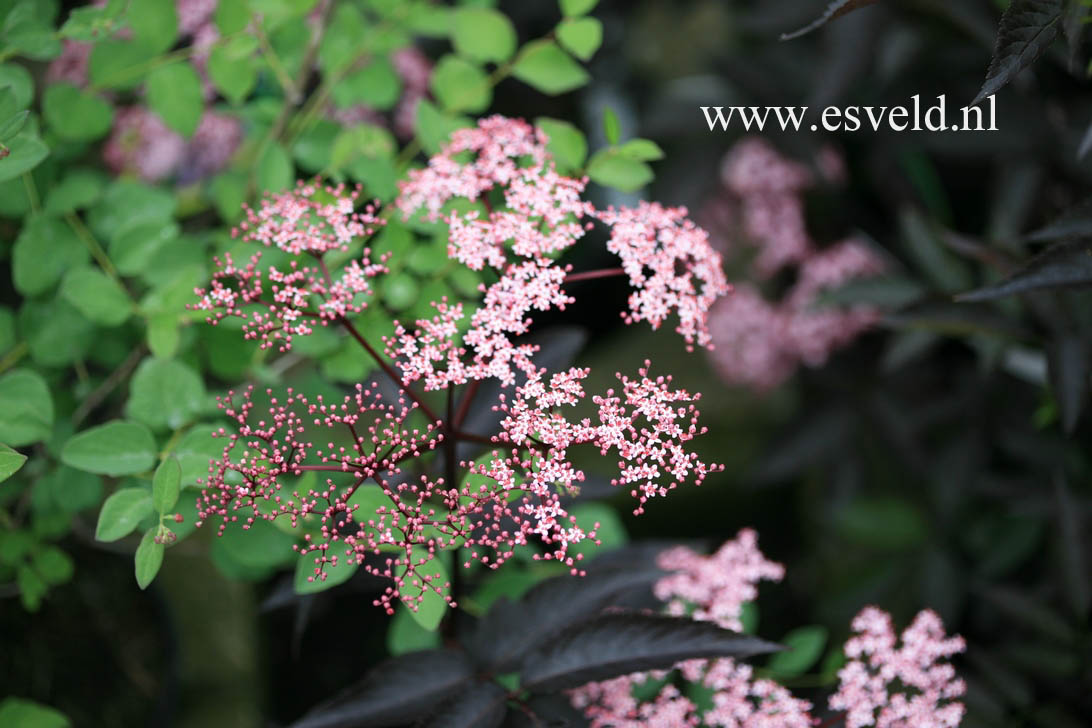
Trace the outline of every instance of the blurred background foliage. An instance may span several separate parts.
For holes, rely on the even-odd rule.
[[[32,26],[8,23],[0,71],[19,107],[37,110],[20,134],[49,148],[49,156],[0,182],[0,262],[10,273],[0,301],[0,440],[32,455],[22,470],[0,486],[5,531],[0,546],[0,691],[56,707],[78,725],[282,725],[362,674],[390,650],[433,644],[402,612],[392,620],[370,605],[374,585],[364,578],[304,600],[292,591],[292,554],[273,528],[259,547],[181,529],[153,586],[142,592],[133,579],[133,543],[95,541],[95,514],[111,487],[145,487],[146,466],[102,479],[62,454],[72,434],[119,417],[135,419],[182,462],[184,486],[202,474],[213,396],[244,378],[334,393],[368,371],[337,336],[315,335],[289,357],[264,357],[225,327],[194,326],[182,306],[206,275],[209,255],[233,247],[226,233],[243,201],[312,173],[341,175],[386,200],[403,165],[436,145],[464,112],[558,119],[586,131],[591,151],[613,144],[602,127],[605,108],[614,111],[624,139],[651,138],[665,151],[643,196],[697,210],[721,193],[720,162],[743,131],[709,132],[698,108],[704,105],[891,105],[944,94],[955,107],[974,99],[988,68],[1004,3],[985,0],[878,2],[791,42],[777,39],[820,14],[823,0],[599,2],[603,46],[590,60],[530,81],[500,73],[518,41],[453,55],[449,18],[421,3],[337,2],[327,41],[311,49],[298,0],[250,0],[267,11],[265,33],[219,40],[207,60],[209,81],[152,59],[199,43],[148,20],[109,52],[94,51],[85,84],[45,79],[58,48]],[[821,244],[863,234],[890,256],[886,284],[843,294],[883,309],[883,322],[819,368],[807,368],[764,395],[722,383],[704,354],[687,354],[674,334],[620,326],[626,286],[604,283],[554,324],[580,324],[594,391],[647,357],[685,388],[704,392],[702,454],[728,466],[700,489],[681,489],[634,519],[624,498],[589,502],[586,517],[609,523],[607,547],[638,539],[701,539],[713,547],[749,525],[760,531],[764,553],[788,567],[785,583],[765,588],[750,617],[769,640],[802,625],[820,625],[841,645],[850,618],[865,603],[880,604],[904,624],[920,607],[932,606],[969,645],[958,667],[969,683],[967,726],[1083,726],[1092,712],[1089,417],[1084,411],[1092,331],[1088,294],[1077,288],[1035,290],[1016,297],[957,303],[952,295],[996,283],[1059,236],[1089,239],[1092,157],[1080,154],[1092,117],[1085,58],[1058,44],[999,94],[996,133],[764,133],[765,138],[791,159],[808,160],[832,144],[845,161],[847,185],[807,194],[809,232]],[[406,261],[380,295],[388,312],[414,311],[438,295],[471,296],[478,281],[452,270],[432,229],[395,225],[379,241]],[[201,169],[186,144],[116,150],[119,161],[104,170],[100,148],[115,143],[123,107],[150,105],[184,141],[199,135],[203,106],[238,123],[209,133],[238,136],[236,147]],[[551,33],[561,17],[554,3],[499,2],[521,45]],[[516,593],[550,572],[515,563],[480,584],[467,609],[483,609],[499,592]],[[359,53],[385,57],[412,44],[428,59],[433,75],[423,86],[387,63],[353,63]],[[628,169],[622,180],[601,176],[590,195],[601,204],[635,199],[644,172]],[[805,696],[830,684],[830,659],[781,676]],[[51,29],[80,3],[32,2],[41,24]],[[425,106],[400,133],[397,106],[414,85]],[[584,268],[606,259],[592,238],[573,262]],[[158,180],[145,164],[155,155],[179,155]],[[291,94],[324,98],[280,113]],[[241,25],[221,8],[221,37]],[[0,15],[33,12],[4,0]],[[42,385],[54,417],[41,418]],[[1062,233],[1048,227],[1069,210]],[[140,528],[159,523],[149,509]],[[492,73],[488,94],[476,79]]]

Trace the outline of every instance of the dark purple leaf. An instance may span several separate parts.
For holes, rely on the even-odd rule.
[[[550,692],[577,687],[592,681],[607,679],[639,671],[668,668],[683,660],[724,657],[743,658],[777,651],[780,647],[752,636],[726,630],[712,623],[695,621],[688,618],[634,613],[607,613],[573,626],[556,638],[525,656],[520,666],[521,686],[536,692]]]
[[[972,104],[976,104],[998,91],[1009,82],[1021,71],[1033,63],[1053,42],[1058,34],[1063,5],[1062,0],[1013,0],[1002,15],[994,51],[984,84]]]
[[[436,650],[406,654],[380,664],[360,684],[325,704],[321,705],[293,724],[291,728],[331,728],[380,727],[407,723],[422,717],[444,700],[464,689],[473,678],[473,666],[464,653],[447,650]]]
[[[1044,227],[1028,235],[1027,240],[1034,242],[1051,242],[1068,238],[1092,236],[1092,198],[1089,198],[1067,210],[1059,217]],[[1092,144],[1092,133],[1089,137]]]
[[[1060,474],[1055,478],[1055,496],[1060,557],[1062,568],[1064,590],[1074,616],[1082,622],[1087,618],[1092,602],[1092,591],[1090,587],[1087,553],[1082,535],[1083,510],[1074,502],[1064,475]]]
[[[1037,255],[1001,282],[957,296],[956,301],[966,302],[987,301],[1012,295],[1047,289],[1085,287],[1092,285],[1092,245],[1086,240],[1057,243]]]
[[[520,659],[530,651],[554,637],[574,622],[584,620],[596,614],[621,592],[654,583],[663,573],[647,565],[643,567],[597,571],[592,579],[567,575],[551,578],[535,586],[516,604],[502,597],[479,622],[476,630],[467,643],[467,648],[476,659],[491,670],[502,673],[513,670]]]
[[[420,722],[421,728],[496,728],[502,724],[507,712],[506,691],[494,682],[480,682],[462,692],[451,700],[439,706],[432,717]]]
[[[1061,417],[1063,429],[1067,434],[1072,434],[1082,411],[1088,387],[1089,359],[1089,349],[1088,342],[1074,332],[1059,332],[1050,343],[1047,352],[1048,369],[1051,384]]]

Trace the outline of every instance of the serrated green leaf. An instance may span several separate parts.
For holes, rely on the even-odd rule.
[[[13,370],[0,376],[0,410],[4,413],[0,420],[0,442],[17,447],[31,444],[48,438],[51,434],[54,418],[54,407],[48,384],[38,373],[30,370]]]
[[[123,275],[131,276],[143,273],[154,261],[162,249],[176,240],[179,233],[179,226],[172,221],[137,219],[121,228],[108,244],[108,253],[113,263]]]
[[[132,474],[147,471],[154,465],[156,449],[154,439],[148,429],[139,423],[115,420],[78,433],[67,441],[62,450],[61,459],[66,465],[92,473],[116,476]]]
[[[151,66],[151,61],[158,55],[154,50],[141,43],[131,40],[108,39],[95,44],[89,57],[88,66],[88,73],[91,83],[97,88],[120,89],[133,88],[140,82]]]
[[[172,512],[178,500],[181,486],[181,467],[177,458],[172,456],[165,459],[155,471],[152,491],[154,508],[160,515],[166,515]]]
[[[602,43],[603,33],[602,23],[598,19],[591,17],[583,17],[579,18],[567,18],[557,26],[557,37],[561,46],[580,59],[586,61],[590,60]]]
[[[145,87],[149,106],[164,122],[167,126],[186,137],[190,137],[197,128],[204,109],[204,101],[200,78],[188,62],[177,62],[157,67],[148,74]]]
[[[490,61],[499,63],[508,60],[516,50],[517,42],[516,32],[511,22],[503,13],[491,8],[480,8],[465,7],[455,10],[452,29],[452,41],[457,52],[468,58],[484,62]]]
[[[140,589],[144,590],[154,579],[162,565],[165,549],[164,544],[155,541],[156,528],[152,528],[145,533],[135,553],[134,562],[135,577]]]
[[[89,320],[100,325],[110,327],[119,325],[128,319],[132,312],[132,305],[125,290],[115,281],[97,269],[85,267],[69,270],[61,284],[60,294]]]
[[[143,488],[124,488],[115,492],[104,502],[98,518],[95,537],[97,541],[108,542],[116,541],[133,532],[142,520],[154,513],[151,495]]]
[[[538,40],[527,44],[521,50],[511,71],[514,76],[542,92],[551,95],[556,95],[584,86],[590,79],[588,73],[552,40]]]

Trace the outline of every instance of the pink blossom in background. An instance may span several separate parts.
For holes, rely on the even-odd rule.
[[[897,641],[890,615],[875,607],[867,607],[851,622],[854,635],[844,646],[849,662],[839,673],[839,689],[829,700],[831,709],[846,711],[846,728],[954,728],[962,721],[964,705],[957,701],[966,691],[965,683],[958,678],[952,665],[942,661],[965,650],[965,644],[961,637],[946,637],[940,618],[930,610],[921,611],[901,636],[901,646],[897,646]]]
[[[218,4],[218,0],[176,0],[175,4],[178,22],[178,32],[184,36],[194,35],[199,29],[210,22]]]
[[[145,108],[135,106],[119,109],[115,115],[113,129],[103,148],[103,157],[106,164],[116,174],[134,173],[148,182],[159,182],[172,176],[185,155],[186,143],[181,136],[167,127],[158,115]]]
[[[242,142],[244,137],[242,124],[236,117],[207,109],[201,117],[198,127],[188,142],[186,152],[178,171],[178,183],[183,184],[211,177],[226,167]]]
[[[797,282],[781,299],[766,298],[756,285],[740,283],[734,295],[717,300],[709,312],[710,334],[715,347],[709,354],[714,367],[726,382],[748,386],[762,393],[786,381],[800,364],[813,367],[822,365],[833,351],[846,345],[879,320],[879,311],[870,306],[821,307],[815,302],[824,291],[834,289],[856,278],[877,275],[884,271],[883,261],[865,243],[851,239],[820,250],[807,232],[802,193],[816,181],[807,167],[785,159],[763,139],[750,138],[740,141],[725,158],[721,171],[724,190],[706,204],[701,217],[710,225],[713,244],[731,259],[745,259],[750,248],[757,249],[747,276],[761,282],[790,267],[795,270]],[[845,171],[840,157],[829,147],[822,150],[816,160],[823,176],[834,182],[842,181]]]
[[[404,140],[412,139],[416,132],[416,113],[418,103],[429,96],[429,82],[432,71],[432,61],[416,46],[401,48],[391,54],[390,59],[395,71],[402,83],[402,94],[389,116],[383,112],[363,104],[357,104],[343,109],[331,103],[327,112],[330,118],[345,126],[366,123],[392,129],[398,137]]]
[[[46,70],[45,79],[47,83],[66,82],[79,87],[86,85],[88,78],[88,63],[93,44],[67,39],[62,39],[62,53],[50,63]]]
[[[966,690],[951,664],[941,661],[965,649],[960,637],[946,637],[940,619],[930,610],[921,611],[902,636],[902,646],[897,648],[890,615],[871,606],[862,611],[851,624],[855,634],[844,646],[849,661],[839,674],[839,685],[829,701],[829,708],[836,713],[822,725],[844,725],[848,728],[956,728],[963,716],[963,705],[956,700]],[[641,702],[634,697],[635,688],[671,673],[639,673],[586,685],[569,692],[570,702],[584,713],[593,728],[635,728],[648,725],[730,728],[814,728],[819,722],[809,701],[796,698],[787,688],[770,679],[756,678],[751,666],[728,659],[685,661],[674,666],[679,678],[711,691],[711,707],[701,708],[670,681],[653,699]],[[669,574],[655,583],[654,592],[670,614],[690,614],[694,619],[712,621],[725,628],[739,630],[742,605],[756,597],[758,581],[780,581],[784,567],[766,559],[758,549],[756,532],[746,529],[708,557],[682,546],[661,553],[656,563]]]

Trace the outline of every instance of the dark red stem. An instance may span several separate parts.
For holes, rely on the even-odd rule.
[[[625,275],[624,268],[616,267],[618,268],[608,268],[567,274],[563,282],[568,283]]]

